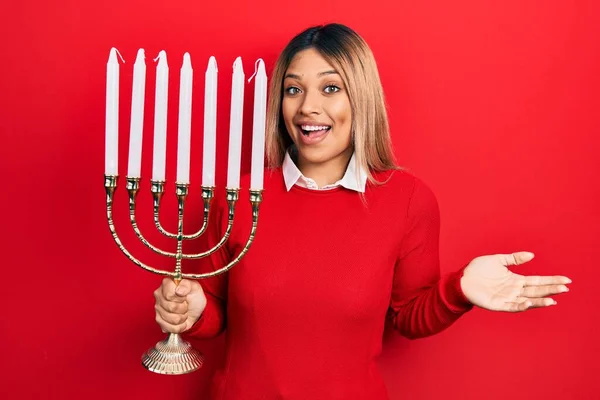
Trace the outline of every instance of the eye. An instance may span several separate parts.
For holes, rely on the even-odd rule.
[[[296,87],[292,86],[290,87],[289,87],[284,90],[285,94],[291,95],[295,95],[299,93],[300,91],[300,89]]]
[[[338,86],[334,85],[329,85],[325,87],[324,90],[325,93],[330,94],[335,93],[341,90]]]

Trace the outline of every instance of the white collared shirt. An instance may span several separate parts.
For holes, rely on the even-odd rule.
[[[304,176],[292,159],[289,150],[286,153],[282,166],[283,175],[287,191],[288,191],[295,185],[309,189],[320,190],[326,190],[335,188],[341,186],[347,189],[359,192],[364,193],[367,180],[367,175],[363,168],[357,165],[354,153],[351,158],[344,176],[337,182],[319,188],[316,182],[312,179]]]

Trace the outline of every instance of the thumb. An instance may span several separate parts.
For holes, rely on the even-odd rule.
[[[521,252],[517,252],[510,254],[502,254],[498,255],[500,258],[501,263],[505,266],[509,266],[520,265],[532,260],[534,258],[534,254],[530,252],[523,251]]]
[[[191,281],[184,279],[179,283],[175,291],[175,294],[180,297],[184,297],[188,295],[190,293],[191,289]]]

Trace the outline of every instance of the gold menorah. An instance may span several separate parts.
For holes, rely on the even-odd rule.
[[[239,189],[226,189],[228,208],[228,222],[226,230],[219,242],[212,248],[204,252],[195,254],[184,254],[182,250],[183,241],[197,239],[204,233],[208,226],[209,215],[215,188],[202,186],[202,197],[204,205],[203,218],[203,224],[199,231],[190,235],[183,235],[183,220],[185,204],[189,188],[188,184],[176,184],[176,193],[178,201],[178,226],[177,233],[168,232],[162,226],[159,219],[160,202],[164,191],[164,181],[151,181],[151,190],[153,195],[154,209],[154,221],[158,230],[167,237],[177,240],[177,249],[176,253],[164,251],[152,245],[142,234],[137,224],[136,215],[136,197],[139,190],[140,178],[127,178],[127,188],[129,196],[129,209],[130,221],[137,236],[143,244],[157,253],[166,257],[175,258],[175,268],[173,272],[157,269],[143,263],[133,256],[123,245],[116,231],[112,213],[113,199],[117,184],[117,175],[105,175],[106,205],[108,223],[110,231],[116,243],[121,250],[133,263],[146,270],[159,275],[172,277],[177,284],[183,279],[202,279],[212,277],[226,272],[239,262],[249,249],[254,239],[258,223],[259,209],[262,199],[262,190],[250,190],[250,200],[252,207],[252,225],[250,234],[245,246],[236,258],[220,269],[208,273],[192,274],[182,273],[181,266],[182,259],[199,259],[211,255],[224,245],[231,233],[233,227],[236,203],[239,197]],[[142,364],[150,371],[163,374],[181,374],[194,371],[202,366],[203,360],[201,354],[177,334],[171,333],[142,356]]]
[[[127,182],[130,221],[136,235],[143,244],[159,255],[175,259],[174,271],[165,271],[145,264],[133,256],[125,247],[118,236],[113,219],[113,201],[118,179],[118,120],[119,68],[116,49],[112,47],[107,66],[106,145],[105,181],[107,218],[110,231],[117,245],[130,261],[144,269],[159,275],[172,277],[177,285],[183,279],[201,279],[213,277],[226,272],[239,262],[249,249],[255,237],[262,194],[264,167],[264,148],[267,80],[263,61],[259,59],[256,64],[252,158],[252,170],[249,195],[252,208],[252,226],[246,245],[238,255],[226,265],[211,272],[195,274],[182,273],[182,259],[192,260],[210,256],[225,244],[232,232],[236,203],[239,197],[244,78],[241,57],[234,62],[233,73],[228,172],[226,195],[228,207],[228,225],[220,241],[213,248],[197,254],[183,254],[183,241],[197,239],[208,229],[211,206],[215,191],[214,180],[214,165],[216,134],[216,100],[217,68],[215,58],[211,57],[206,71],[202,197],[204,208],[202,227],[195,234],[184,235],[183,218],[189,183],[192,78],[193,72],[189,53],[185,53],[181,70],[176,191],[178,202],[178,227],[176,233],[169,232],[161,225],[159,217],[161,201],[164,191],[168,71],[166,52],[161,51],[158,58],[156,91],[153,172],[151,183],[154,205],[154,223],[159,232],[166,237],[177,241],[177,252],[164,251],[151,244],[143,235],[138,226],[136,216],[136,199],[140,186],[141,147],[145,81],[144,50],[139,50],[134,68],[129,163]],[[194,371],[202,366],[203,360],[201,354],[177,334],[171,333],[142,356],[142,364],[150,371],[162,374],[182,374]]]

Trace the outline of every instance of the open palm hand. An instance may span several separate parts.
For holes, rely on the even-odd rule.
[[[524,276],[512,272],[506,267],[523,264],[533,259],[534,255],[528,252],[519,252],[511,254],[505,254],[489,255],[475,258],[465,269],[461,282],[462,290],[469,301],[479,307],[493,311],[519,312],[534,307],[543,307],[555,305],[556,301],[549,296],[569,291],[566,284],[572,283],[570,279],[564,276]]]

